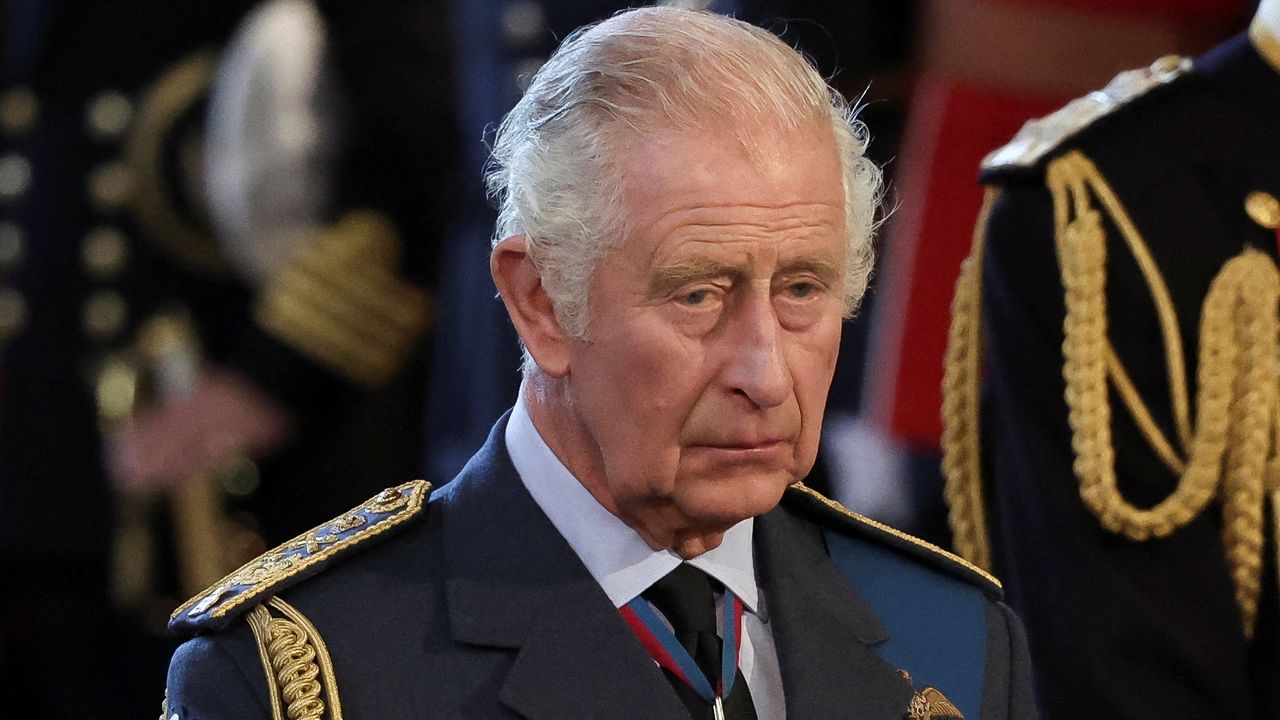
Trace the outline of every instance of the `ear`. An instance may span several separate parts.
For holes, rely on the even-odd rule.
[[[528,253],[527,239],[522,235],[514,235],[501,240],[493,249],[490,260],[491,274],[516,329],[527,350],[542,371],[555,378],[563,378],[569,374],[568,338],[555,316],[554,306],[543,285],[541,275]]]

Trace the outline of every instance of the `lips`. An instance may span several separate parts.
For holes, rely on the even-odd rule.
[[[795,440],[789,437],[767,436],[756,438],[728,439],[721,439],[697,442],[689,444],[689,447],[732,451],[771,450],[791,443]]]

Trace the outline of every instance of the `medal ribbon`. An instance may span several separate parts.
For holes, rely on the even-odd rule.
[[[732,652],[722,651],[721,675],[713,691],[711,683],[688,652],[654,610],[642,597],[636,597],[620,609],[621,614],[656,663],[679,678],[710,704],[729,695],[738,667],[738,659],[741,643],[741,625],[744,608],[743,602],[726,587],[724,592],[725,608],[723,627],[721,636],[724,649],[732,648]]]

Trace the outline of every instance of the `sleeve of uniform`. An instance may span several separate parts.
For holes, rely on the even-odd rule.
[[[268,720],[272,715],[268,705],[268,692],[263,674],[250,640],[226,636],[198,636],[182,644],[175,653],[170,664],[165,695],[164,720]]]
[[[1035,183],[1013,183],[996,201],[985,232],[982,297],[986,339],[986,370],[982,399],[988,505],[995,570],[1005,579],[1009,601],[1026,624],[1035,665],[1038,705],[1052,718],[1106,717],[1118,720],[1154,717],[1205,718],[1251,718],[1245,645],[1223,562],[1218,517],[1208,512],[1168,537],[1139,543],[1106,531],[1081,501],[1064,393],[1063,354],[1064,295],[1054,243],[1053,208],[1049,192]],[[1151,454],[1126,415],[1113,416],[1115,462],[1122,490],[1137,503],[1153,502],[1169,492],[1176,480]],[[1122,267],[1108,267],[1108,305],[1116,307],[1146,299],[1118,297]]]
[[[982,720],[1033,720],[1039,717],[1032,687],[1032,672],[1026,636],[1021,623],[1012,610],[1003,603],[990,603],[987,608],[988,643],[987,648],[986,675],[981,716]]]

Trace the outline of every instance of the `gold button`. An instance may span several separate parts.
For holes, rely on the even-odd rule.
[[[82,263],[86,274],[97,280],[107,280],[118,276],[125,268],[129,252],[127,239],[121,231],[109,226],[101,226],[90,231],[82,244]]]
[[[13,201],[21,197],[26,191],[30,185],[32,177],[32,171],[30,163],[24,157],[14,154],[10,154],[0,158],[0,201]]]
[[[115,161],[100,166],[91,173],[88,183],[88,193],[95,207],[101,212],[109,212],[121,209],[131,199],[133,180],[132,171],[122,162]]]
[[[1280,201],[1270,194],[1262,191],[1249,192],[1245,199],[1245,211],[1253,221],[1264,228],[1273,230],[1280,229]]]
[[[7,339],[18,333],[25,326],[28,317],[27,304],[23,295],[13,288],[0,289],[0,340]]]
[[[125,95],[117,91],[108,91],[98,95],[91,100],[86,111],[86,129],[89,135],[100,140],[112,140],[118,138],[128,126],[133,116],[133,105]]]
[[[35,126],[38,120],[39,112],[39,106],[35,93],[28,88],[22,87],[15,87],[4,92],[0,97],[0,127],[7,136],[14,137],[20,137],[30,132]]]
[[[95,393],[100,416],[105,422],[112,423],[123,421],[132,415],[138,398],[139,384],[139,369],[136,362],[121,356],[111,356],[103,360],[97,372],[95,384]]]
[[[0,222],[0,270],[6,270],[11,269],[20,263],[24,253],[25,235],[20,227],[16,223],[9,221]]]
[[[119,294],[113,291],[101,291],[91,296],[85,303],[82,319],[86,333],[92,338],[98,341],[105,341],[114,337],[122,330],[127,318],[127,304]]]

